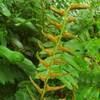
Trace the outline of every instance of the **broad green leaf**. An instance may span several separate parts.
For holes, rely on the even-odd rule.
[[[0,3],[0,12],[4,15],[8,17],[12,16],[11,15],[11,13],[4,3]]]
[[[24,78],[23,73],[22,75],[21,71],[17,68],[18,67],[11,64],[7,61],[5,60],[7,59],[0,59],[0,83],[3,84],[8,83],[6,82],[15,83],[15,80],[20,80]]]
[[[16,64],[27,73],[29,74],[30,72],[30,74],[34,73],[35,70],[36,72],[36,68],[34,64],[28,59],[24,57],[24,55],[19,52],[15,51],[13,51],[7,48],[8,47],[0,46],[0,56],[9,60],[11,63]]]

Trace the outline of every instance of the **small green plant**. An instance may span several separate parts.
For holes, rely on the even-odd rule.
[[[49,42],[48,41],[42,46],[40,46],[42,50],[40,53],[40,55],[42,58],[42,60],[39,56],[39,54],[37,54],[37,58],[38,58],[40,62],[38,70],[38,73],[36,73],[36,76],[32,76],[32,78],[30,76],[30,79],[34,86],[38,91],[40,95],[40,100],[47,99],[50,97],[51,99],[55,98],[48,93],[52,91],[52,92],[55,96],[56,98],[55,99],[59,98],[63,98],[67,99],[71,97],[72,100],[80,100],[87,99],[91,100],[95,99],[95,100],[99,98],[99,92],[98,87],[99,81],[95,81],[98,80],[99,72],[99,67],[98,67],[94,65],[91,66],[94,68],[91,68],[90,60],[94,59],[94,56],[96,57],[94,61],[95,65],[98,58],[99,59],[100,58],[95,55],[98,55],[99,46],[96,45],[99,43],[99,39],[91,40],[90,41],[91,36],[88,32],[93,20],[92,16],[90,13],[89,18],[90,22],[88,21],[90,25],[85,29],[87,23],[82,23],[85,30],[83,30],[83,32],[77,35],[76,34],[71,32],[68,28],[68,26],[71,22],[73,24],[78,22],[78,21],[77,17],[79,17],[79,16],[73,17],[75,16],[71,16],[68,14],[74,10],[79,10],[83,9],[84,12],[88,14],[89,14],[91,9],[89,4],[86,4],[74,3],[70,5],[65,9],[55,8],[54,6],[50,6],[50,10],[52,10],[54,15],[54,16],[47,15],[48,23],[49,26],[47,27],[51,26],[50,30],[46,30],[49,32],[44,32],[43,30],[43,35],[51,41]],[[33,77],[34,81],[36,77],[38,79],[44,82],[44,86],[41,91],[41,88],[32,80]],[[56,28],[54,29],[59,31],[52,32],[52,27],[54,27]],[[92,43],[95,47],[94,54],[93,53],[92,49],[93,51]],[[86,88],[82,90],[80,90],[80,88],[84,88],[84,85],[81,84],[85,84],[86,86]],[[57,98],[55,93],[60,92],[60,93]],[[95,95],[91,93],[93,92],[91,91],[95,91]],[[71,94],[67,93],[68,90],[69,92],[70,90]],[[91,97],[90,98],[87,96],[91,95]],[[58,81],[58,84],[56,84],[56,81]],[[63,16],[63,18],[59,18],[62,16]],[[81,10],[79,13],[81,14]],[[77,30],[80,32],[82,31]],[[63,90],[66,89],[66,91]],[[53,92],[53,91],[57,91],[55,92]],[[81,35],[82,33],[82,37]],[[91,45],[90,43],[91,41]],[[50,47],[49,44],[50,43]],[[72,46],[71,44],[72,42]],[[96,49],[97,47],[97,51]],[[50,83],[51,81],[51,85]],[[81,93],[82,91],[82,95]]]
[[[100,83],[99,79],[100,73],[100,45],[99,47],[100,39],[100,25],[99,2],[95,0],[67,0],[69,1],[63,0],[29,0],[1,0],[0,3],[0,45],[0,99],[3,100],[68,100],[100,100]]]

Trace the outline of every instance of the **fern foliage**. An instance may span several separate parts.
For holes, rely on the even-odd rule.
[[[0,98],[3,100],[63,100],[100,100],[100,83],[99,79],[100,73],[100,44],[99,46],[100,40],[100,13],[99,15],[100,8],[100,4],[98,0],[40,0],[0,0]]]

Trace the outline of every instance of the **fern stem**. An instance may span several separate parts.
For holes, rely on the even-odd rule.
[[[49,78],[48,76],[44,84],[44,87],[40,100],[43,100],[44,96],[46,92],[47,83],[48,83]]]
[[[60,44],[61,39],[65,30],[66,22],[66,18],[70,9],[70,6],[69,8],[64,11],[66,12],[64,16],[64,20],[62,26],[63,24],[61,31],[60,36],[58,40],[55,48],[54,49],[54,54],[53,52],[54,60],[53,58],[50,65],[52,65],[54,61],[55,57],[55,54],[59,44]],[[48,75],[46,80],[44,84],[44,88],[42,93],[41,96],[40,100],[43,100],[44,96],[46,92],[46,89],[49,78],[48,76],[49,76],[50,69],[48,67]]]
[[[66,18],[68,15],[68,13],[70,9],[70,6],[69,8],[65,10],[64,20],[62,24],[63,25],[61,30],[60,35],[55,48],[54,49],[54,59],[52,60],[52,64],[55,58],[55,54],[57,50],[61,40],[63,36],[63,34],[65,31],[66,22]]]

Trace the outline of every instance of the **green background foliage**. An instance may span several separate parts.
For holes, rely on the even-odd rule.
[[[99,80],[100,74],[100,4],[99,0],[0,0],[0,100],[100,100],[100,78]],[[85,9],[75,9],[71,10],[71,4],[86,4],[90,6]],[[75,20],[71,22],[68,22],[68,17],[73,16]],[[60,15],[58,11],[65,11],[64,15]],[[63,36],[64,32],[68,32],[67,36]],[[52,10],[50,7],[54,7],[57,11]],[[56,26],[60,24],[62,26]],[[48,52],[45,50],[50,50]],[[59,87],[63,86],[63,88]],[[47,89],[51,89],[50,91]]]

